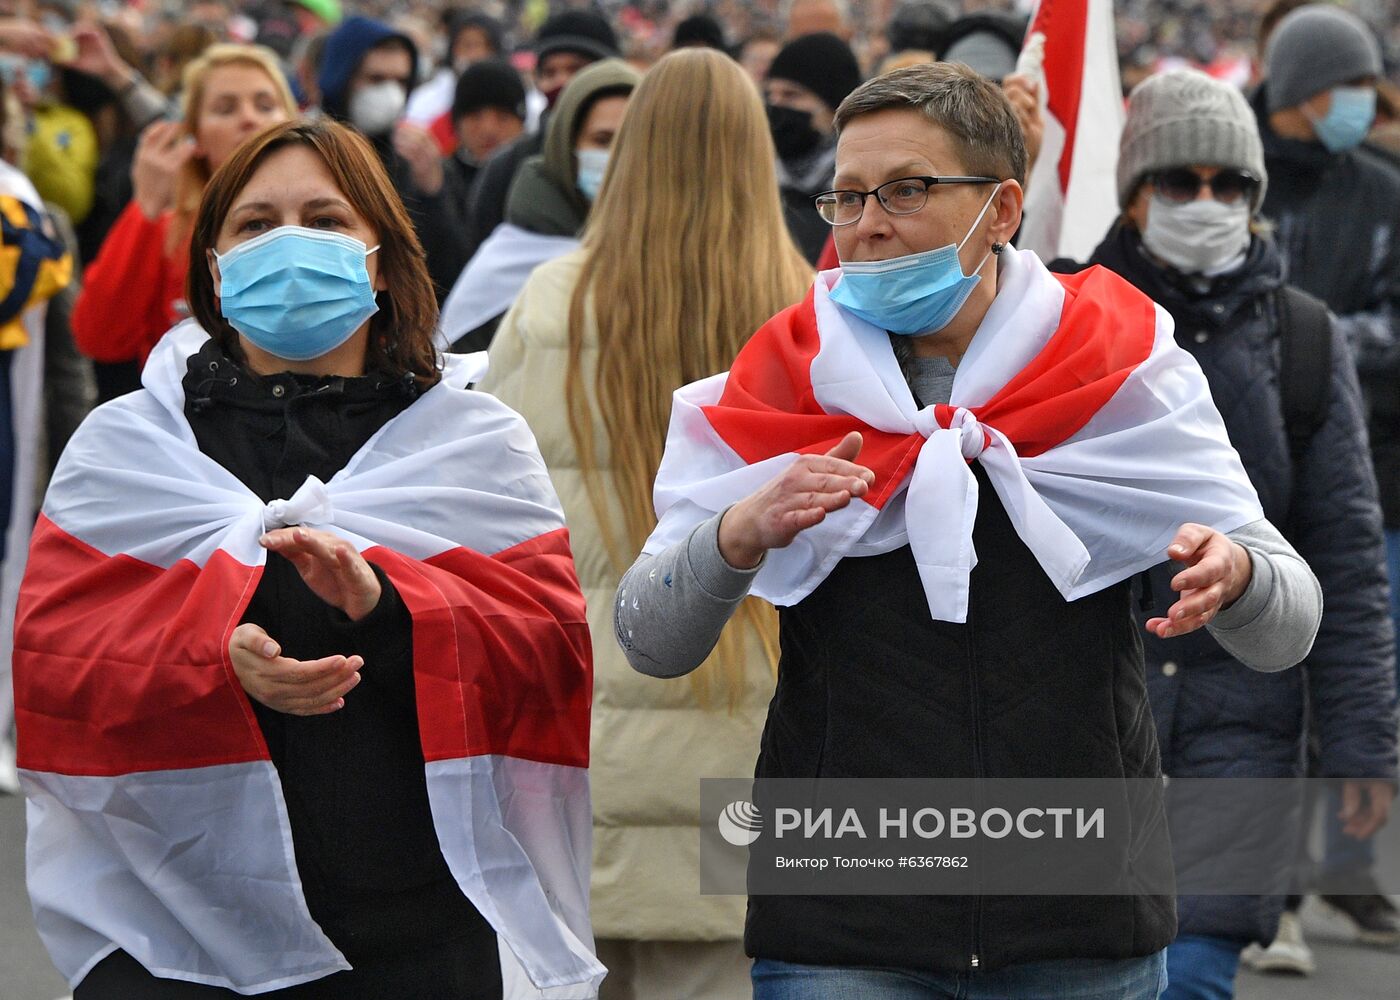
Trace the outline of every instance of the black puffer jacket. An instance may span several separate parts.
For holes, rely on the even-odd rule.
[[[1149,689],[1166,773],[1175,777],[1286,777],[1302,774],[1305,700],[1310,700],[1321,742],[1320,766],[1327,777],[1394,777],[1396,772],[1395,669],[1379,505],[1368,456],[1360,393],[1346,341],[1334,326],[1332,372],[1327,418],[1295,470],[1291,459],[1279,388],[1279,326],[1275,294],[1282,285],[1282,263],[1273,243],[1256,237],[1241,268],[1202,286],[1148,260],[1135,229],[1118,226],[1091,259],[1121,274],[1167,309],[1176,320],[1176,338],[1200,363],[1231,437],[1267,514],[1308,562],[1321,584],[1325,605],[1320,631],[1303,669],[1268,674],[1248,670],[1227,654],[1206,631],[1168,641],[1145,638]],[[1182,897],[1177,902],[1182,931],[1270,941],[1282,901],[1226,896]],[[1169,565],[1150,574],[1159,614],[1171,598]]]
[[[1366,395],[1372,451],[1387,527],[1400,529],[1400,173],[1386,160],[1365,148],[1333,155],[1318,143],[1281,138],[1269,128],[1263,88],[1253,97],[1264,146],[1269,185],[1262,212],[1275,223],[1289,283],[1322,299],[1338,317],[1338,325],[1351,346]]]
[[[980,496],[973,535],[978,561],[971,574],[967,623],[931,620],[915,562],[908,545],[883,555],[842,559],[814,591],[792,607],[780,608],[781,662],[756,769],[757,778],[1156,778],[1161,772],[1144,681],[1142,650],[1127,581],[1066,603],[1017,533],[980,463],[973,463]],[[950,974],[1062,959],[1124,959],[1150,955],[1167,946],[1176,931],[1172,898],[1145,893],[1106,896],[1076,895],[751,895],[744,942],[750,956],[798,963],[906,968]],[[1133,823],[1131,839],[1113,844],[1114,862],[1128,884],[1143,884],[1143,871],[1164,871],[1170,855],[1159,789],[1153,789]]]

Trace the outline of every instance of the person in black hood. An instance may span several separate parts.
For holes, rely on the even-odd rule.
[[[421,129],[401,122],[408,95],[416,83],[417,48],[411,39],[382,23],[365,17],[350,17],[327,38],[321,59],[318,83],[324,113],[351,124],[372,141],[405,204],[426,252],[428,266],[439,300],[445,297],[469,256],[461,207],[466,201],[457,173],[444,171],[436,141]]]
[[[779,183],[789,230],[808,261],[816,263],[829,236],[830,228],[812,209],[812,197],[830,188],[834,172],[836,136],[833,124],[836,108],[861,82],[860,68],[850,47],[834,34],[818,33],[795,38],[780,50],[769,67],[763,90],[778,160]]]
[[[1176,339],[1201,364],[1226,427],[1266,511],[1312,568],[1323,590],[1322,625],[1304,670],[1267,675],[1246,670],[1206,632],[1170,645],[1150,634],[1145,639],[1149,694],[1162,752],[1163,772],[1173,778],[1302,778],[1306,700],[1321,738],[1323,774],[1346,779],[1364,808],[1346,832],[1353,837],[1370,836],[1386,819],[1397,769],[1392,646],[1378,490],[1367,458],[1360,389],[1342,330],[1318,304],[1313,312],[1330,366],[1312,375],[1325,381],[1307,425],[1284,387],[1292,384],[1281,358],[1299,356],[1298,292],[1284,286],[1284,261],[1269,235],[1250,226],[1270,180],[1253,114],[1237,89],[1195,71],[1179,70],[1149,78],[1131,94],[1118,168],[1119,199],[1125,213],[1090,259],[1119,273],[1163,306],[1176,321]],[[1281,925],[1282,896],[1184,895],[1178,898],[1179,935],[1168,949],[1168,1000],[1231,995],[1242,949],[1251,941],[1269,943]],[[1178,854],[1196,855],[1201,830],[1186,822],[1171,829]],[[1151,593],[1167,593],[1172,571],[1165,563],[1149,573]],[[1254,846],[1238,838],[1236,870],[1244,870]],[[1285,874],[1296,845],[1287,844],[1278,854]],[[1291,914],[1278,933],[1293,935]]]
[[[605,19],[592,11],[569,10],[551,17],[541,26],[536,39],[535,84],[552,109],[570,80],[589,64],[620,55],[614,31]],[[508,195],[517,172],[526,160],[543,152],[547,126],[547,112],[537,131],[522,137],[500,151],[482,171],[472,198],[468,256],[472,255],[493,230],[505,220]]]

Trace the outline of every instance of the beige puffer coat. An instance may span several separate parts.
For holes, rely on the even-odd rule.
[[[746,900],[741,896],[699,894],[699,783],[702,778],[751,778],[774,680],[755,636],[746,636],[747,683],[732,714],[722,696],[713,698],[716,708],[701,708],[689,679],[658,680],[632,671],[614,638],[612,603],[622,572],[610,562],[578,462],[565,405],[565,374],[568,363],[568,310],[585,252],[577,251],[538,267],[503,322],[490,348],[490,371],[480,386],[522,414],[532,428],[565,511],[579,577],[586,600],[595,656],[591,751],[594,842],[591,921],[597,938],[698,941],[741,938]],[[611,479],[608,437],[598,418],[595,447],[605,492]],[[591,326],[582,359],[584,385],[591,389],[597,356],[596,335]],[[626,538],[621,513],[613,512],[613,537]]]

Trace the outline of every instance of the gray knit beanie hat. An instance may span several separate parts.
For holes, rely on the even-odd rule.
[[[1141,82],[1130,94],[1117,167],[1118,201],[1124,208],[1145,176],[1161,170],[1201,165],[1244,170],[1261,181],[1252,205],[1256,211],[1262,202],[1267,179],[1257,119],[1239,89],[1191,69],[1177,69],[1154,75]]]
[[[1383,68],[1379,44],[1373,32],[1360,18],[1350,12],[1331,5],[1313,4],[1296,9],[1280,21],[1270,39],[1265,58],[1265,89],[1268,112],[1296,107],[1319,93],[1362,77],[1383,75]]]

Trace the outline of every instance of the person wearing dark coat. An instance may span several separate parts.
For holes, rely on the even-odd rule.
[[[590,11],[570,10],[551,17],[540,27],[535,44],[535,83],[552,109],[570,80],[588,64],[620,55],[614,30],[603,17]],[[509,192],[516,175],[525,161],[543,152],[548,122],[548,110],[536,132],[523,136],[500,151],[482,171],[471,199],[471,228],[469,238],[469,258],[505,219]]]
[[[1259,123],[1270,184],[1261,212],[1275,227],[1289,282],[1327,303],[1352,351],[1364,394],[1372,460],[1380,492],[1391,585],[1390,617],[1400,630],[1400,243],[1400,170],[1362,143],[1374,118],[1377,80],[1384,74],[1379,45],[1372,31],[1358,17],[1332,5],[1310,4],[1286,16],[1272,32],[1265,55],[1265,80],[1251,100]],[[1341,837],[1331,822],[1323,869],[1327,875],[1347,877],[1356,884],[1351,894],[1327,899],[1353,923],[1363,944],[1400,945],[1400,913],[1385,895],[1366,885],[1373,862],[1372,843]],[[1311,961],[1300,938],[1292,971],[1310,972]],[[1332,800],[1326,810],[1336,814],[1341,804]]]
[[[1269,517],[1308,562],[1322,587],[1324,602],[1320,631],[1303,670],[1266,674],[1247,670],[1205,631],[1168,644],[1149,633],[1145,641],[1148,687],[1166,775],[1177,778],[1290,778],[1303,776],[1308,702],[1321,738],[1322,774],[1350,780],[1366,801],[1369,833],[1385,819],[1396,774],[1394,661],[1379,500],[1368,456],[1360,390],[1341,324],[1328,319],[1331,363],[1322,421],[1304,443],[1290,447],[1280,376],[1284,262],[1274,241],[1250,227],[1269,180],[1253,115],[1237,89],[1194,71],[1180,70],[1149,78],[1131,96],[1119,164],[1119,197],[1125,213],[1090,259],[1122,275],[1164,307],[1176,320],[1176,340],[1200,362],[1231,439]],[[1284,907],[1283,896],[1185,895],[1178,898],[1179,935],[1168,951],[1168,1000],[1231,996],[1241,950],[1251,941],[1271,942]],[[1168,594],[1173,568],[1165,563],[1149,573],[1151,594]],[[1172,828],[1179,854],[1198,830]],[[1254,846],[1239,840],[1238,869],[1245,869]],[[1277,853],[1285,872],[1296,850]],[[1290,809],[1296,830],[1302,798]]]
[[[570,82],[551,116],[542,153],[523,162],[512,185],[504,223],[496,228],[456,281],[443,305],[439,329],[456,354],[486,350],[499,325],[535,267],[575,249],[603,174],[597,163],[600,156],[605,161],[631,94],[641,80],[640,74],[621,60],[611,59],[591,64]],[[584,168],[588,159],[595,161],[591,170]]]
[[[443,169],[436,143],[426,132],[399,122],[416,79],[417,49],[411,39],[380,22],[359,16],[346,19],[327,39],[321,60],[318,82],[324,113],[353,125],[372,142],[413,220],[439,300],[444,298],[469,257],[466,224],[459,207],[467,200],[456,174]]]
[[[817,263],[830,235],[830,227],[815,210],[812,198],[831,187],[834,173],[836,136],[832,121],[837,107],[861,82],[861,70],[849,45],[833,34],[823,32],[798,37],[784,45],[770,64],[763,90],[776,151],[780,192],[790,233],[809,262]]]
[[[488,158],[514,140],[523,132],[526,115],[526,92],[519,74],[507,61],[493,58],[476,62],[467,67],[456,81],[451,113],[457,148],[443,159],[443,170],[456,175],[458,192],[463,198],[459,210],[470,226],[470,201],[475,182]]]

